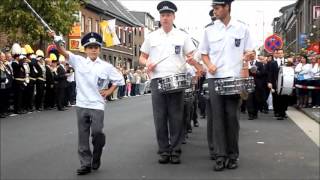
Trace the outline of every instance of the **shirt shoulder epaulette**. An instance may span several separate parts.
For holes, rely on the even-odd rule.
[[[208,24],[204,27],[206,28],[210,26],[214,25],[214,22],[212,22]]]

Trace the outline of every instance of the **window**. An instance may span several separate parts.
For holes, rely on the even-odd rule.
[[[138,46],[134,45],[134,56],[137,56],[137,47]]]
[[[85,17],[83,14],[81,17],[81,32],[85,32]]]
[[[139,27],[139,36],[143,35],[142,34],[142,29],[143,28]]]
[[[91,32],[92,30],[92,18],[88,18],[88,32]]]
[[[97,31],[94,31],[100,34],[99,26],[99,22],[100,21],[96,20],[95,29]]]
[[[128,40],[129,46],[131,46],[132,38],[132,32],[129,32],[128,35]]]

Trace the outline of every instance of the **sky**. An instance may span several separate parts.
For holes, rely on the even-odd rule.
[[[231,10],[231,17],[239,20],[249,25],[251,33],[253,34],[257,47],[262,45],[264,41],[268,36],[272,35],[272,22],[275,17],[278,17],[282,14],[278,11],[284,6],[295,3],[297,0],[236,0],[232,3]],[[175,25],[179,28],[182,28],[186,30],[196,39],[200,41],[203,33],[204,26],[210,22],[209,12],[211,9],[211,0],[170,0],[178,6],[178,11],[176,13]],[[119,0],[123,5],[131,11],[141,11],[150,13],[156,20],[159,20],[159,14],[156,7],[160,0]]]

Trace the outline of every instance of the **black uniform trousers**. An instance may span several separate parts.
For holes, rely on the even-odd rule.
[[[22,113],[23,107],[22,105],[26,103],[24,103],[24,99],[23,97],[26,91],[26,86],[24,82],[24,81],[15,80],[13,81],[14,97],[14,113],[18,114],[21,113]]]
[[[287,109],[288,105],[288,99],[289,99],[288,95],[280,95],[276,92],[274,93],[272,93],[273,101],[274,114],[277,116],[284,117],[286,116],[286,113],[285,113]]]
[[[240,95],[218,95],[215,91],[214,83],[215,79],[211,78],[212,79],[208,79],[209,91],[210,101],[211,105],[212,121],[213,126],[212,127],[212,138],[214,149],[214,153],[218,158],[222,158],[237,159],[239,155],[239,149],[238,145],[240,124],[239,126],[240,108]]]
[[[44,109],[47,109],[54,108],[55,104],[55,91],[54,84],[52,84],[46,83],[45,89],[44,104]]]
[[[181,139],[182,143],[187,138],[188,130],[191,129],[192,129],[191,124],[192,107],[192,98],[184,98],[184,102],[183,115],[183,129],[184,133],[182,133],[182,138],[181,136],[182,140]]]
[[[26,87],[26,94],[24,94],[25,101],[24,108],[28,111],[33,111],[33,106],[34,96],[34,92],[35,88],[36,80],[31,80],[30,78],[30,80]]]
[[[258,114],[259,103],[257,95],[257,92],[255,91],[252,92],[248,94],[248,99],[246,100],[246,104],[249,117],[253,116],[257,116]]]
[[[210,157],[214,157],[216,156],[214,152],[213,134],[213,117],[211,109],[212,108],[210,100],[209,94],[208,94],[204,96],[205,101],[206,105],[205,104],[206,109],[207,123],[207,140],[208,144],[209,152]]]
[[[56,84],[55,87],[55,94],[57,98],[56,97],[56,101],[57,109],[59,110],[63,110],[65,106],[65,85],[63,84]]]
[[[152,79],[150,86],[152,94],[152,99],[153,113],[157,140],[159,149],[158,150],[158,154],[164,154],[171,153],[177,155],[181,153],[181,142],[184,131],[183,128],[183,111],[184,91],[171,93],[161,93],[158,89],[158,84],[157,79]]]
[[[36,82],[36,89],[35,102],[35,106],[37,110],[41,110],[43,107],[44,92],[45,88],[45,81],[37,79]]]
[[[8,112],[9,107],[9,103],[10,93],[9,89],[5,88],[4,89],[0,89],[0,97],[1,101],[0,106],[0,115],[2,115]]]

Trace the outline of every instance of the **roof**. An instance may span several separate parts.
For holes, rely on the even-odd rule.
[[[102,11],[104,13],[114,17],[117,19],[133,26],[143,26],[143,24],[138,21],[128,10],[127,8],[122,5],[119,1],[115,0],[87,0],[87,6],[89,6],[89,8],[91,4],[91,8]]]
[[[283,13],[287,10],[291,8],[293,9],[296,5],[298,3],[294,3],[283,7],[278,11],[282,13]]]

